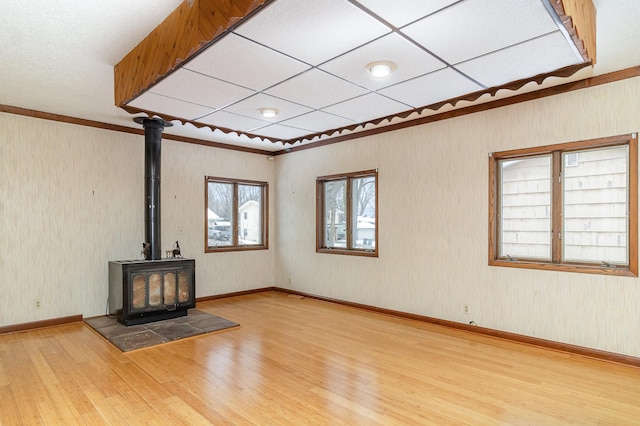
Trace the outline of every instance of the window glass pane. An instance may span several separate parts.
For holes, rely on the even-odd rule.
[[[238,188],[238,241],[239,245],[259,245],[263,244],[262,217],[262,187],[257,185],[246,185],[240,184]]]
[[[375,210],[376,202],[375,198],[376,192],[375,183],[375,177],[371,176],[370,177],[356,178],[352,179],[352,211],[353,219],[351,223],[356,226],[352,226],[352,243],[355,248],[364,249],[373,249],[376,243],[375,238],[376,221],[375,220],[376,214]]]
[[[563,260],[618,264],[628,264],[628,146],[611,147],[563,154]]]
[[[325,181],[324,188],[324,200],[325,242],[324,247],[335,247],[346,248],[346,180]]]
[[[232,213],[233,199],[233,184],[229,183],[212,182],[208,182],[207,188],[208,192],[208,246],[212,247],[229,246],[233,244],[232,231],[232,223],[233,217]]]
[[[499,162],[500,179],[499,244],[499,255],[503,257],[551,260],[551,155],[523,159],[503,160]]]

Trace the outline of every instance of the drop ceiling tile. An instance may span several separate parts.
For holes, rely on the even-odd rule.
[[[264,126],[269,124],[268,122],[244,116],[223,111],[218,111],[196,120],[201,123],[212,125],[218,127],[222,127],[247,132],[251,129]]]
[[[454,70],[447,68],[424,76],[380,90],[379,93],[417,108],[460,96],[467,93],[471,93],[483,89],[481,87]]]
[[[465,0],[404,28],[403,32],[452,65],[557,30],[557,26],[541,1],[523,0]]]
[[[128,105],[145,110],[167,114],[184,119],[189,120],[202,116],[211,112],[212,108],[207,107],[186,102],[176,99],[160,95],[150,92],[145,92],[134,100],[128,103]]]
[[[277,139],[277,140],[286,141],[290,139],[302,137],[309,134],[315,133],[315,132],[303,129],[296,128],[282,125],[278,124],[274,124],[268,126],[257,129],[253,129],[251,132],[254,134]]]
[[[151,88],[150,91],[154,93],[196,104],[210,107],[214,109],[219,108],[252,95],[254,91],[188,70],[184,69],[179,69]]]
[[[355,50],[345,54],[320,66],[321,69],[365,87],[371,90],[375,90],[395,84],[445,67],[444,63],[397,34],[392,33]],[[393,61],[398,67],[387,78],[374,78],[365,66],[373,61]]]
[[[230,106],[224,109],[225,111],[264,121],[276,122],[288,119],[311,111],[313,109],[265,94],[257,94],[238,103]],[[266,107],[279,109],[279,113],[275,118],[267,120],[262,117],[259,111],[260,108],[268,108]]]
[[[234,34],[230,33],[221,40],[214,44],[184,66],[184,68],[255,90],[262,90],[304,71],[310,69],[308,65]]]
[[[439,10],[454,3],[459,0],[395,0],[391,1],[387,0],[359,0],[359,2],[386,21],[397,27],[401,27]]]
[[[337,104],[323,109],[323,111],[342,116],[350,119],[358,123],[383,117],[400,112],[406,111],[412,109],[412,107],[380,95],[375,93],[371,93]]]
[[[316,132],[343,127],[355,124],[355,122],[346,118],[320,111],[314,111],[279,123],[281,124],[304,129],[308,129]]]
[[[266,93],[304,105],[314,109],[318,109],[336,103],[364,94],[367,90],[333,76],[317,69],[313,69],[280,84],[266,91]]]
[[[390,29],[347,1],[343,0],[317,0],[311,1],[289,0],[278,0],[239,27],[235,32],[257,42],[312,65],[317,65],[389,32]]]
[[[554,33],[460,64],[456,68],[488,87],[498,86],[527,77],[532,77],[539,74],[553,71],[560,68],[582,62],[576,55],[571,47],[562,34],[558,31]]]

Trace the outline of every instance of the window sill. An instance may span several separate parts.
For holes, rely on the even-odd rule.
[[[247,251],[264,250],[268,250],[268,246],[259,245],[261,246],[225,246],[215,247],[211,246],[205,248],[205,253],[228,252]]]
[[[509,267],[516,268],[569,272],[606,275],[629,277],[638,277],[637,270],[631,270],[628,266],[612,267],[604,267],[592,265],[572,264],[568,263],[562,264],[558,264],[542,262],[529,261],[507,260],[498,259],[489,261],[489,266]]]
[[[355,249],[349,250],[337,248],[319,248],[315,251],[318,253],[326,253],[333,254],[348,255],[366,257],[378,257],[377,251],[373,250],[359,250]]]

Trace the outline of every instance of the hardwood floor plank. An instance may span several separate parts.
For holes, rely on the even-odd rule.
[[[574,355],[302,297],[290,297],[280,292],[264,292],[199,303],[197,308],[242,324],[236,329],[123,354],[82,322],[10,334],[0,335],[0,425],[55,424],[247,425],[252,424],[289,425],[418,424],[422,425],[499,424],[640,424],[640,368]]]
[[[21,423],[20,415],[16,401],[14,400],[14,396],[11,385],[0,386],[0,425],[17,425]]]

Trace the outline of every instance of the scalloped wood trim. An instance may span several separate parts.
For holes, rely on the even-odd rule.
[[[595,9],[591,0],[548,0],[586,62],[580,64],[465,95],[460,97],[382,117],[345,127],[332,129],[288,140],[282,140],[222,127],[205,124],[155,111],[139,109],[126,104],[178,68],[184,62],[210,45],[223,35],[229,32],[241,21],[267,5],[274,0],[185,0],[181,5],[126,56],[115,68],[115,104],[132,114],[141,113],[162,118],[167,121],[179,121],[183,124],[188,122],[198,128],[206,127],[213,131],[217,130],[225,134],[236,134],[263,141],[288,145],[325,137],[338,137],[344,133],[364,128],[368,125],[378,125],[385,122],[390,123],[395,118],[406,118],[413,114],[421,114],[427,110],[437,111],[447,104],[454,106],[461,101],[474,101],[487,93],[493,97],[500,90],[516,91],[533,80],[539,85],[549,77],[569,77],[581,69],[595,63]],[[579,36],[587,38],[586,46]]]
[[[147,90],[156,83],[177,69],[181,64],[201,51],[229,31],[243,19],[251,15],[272,0],[184,0],[182,4],[121,60],[114,68],[114,85],[115,105],[121,107]]]
[[[142,113],[146,114],[150,117],[157,116],[167,121],[179,121],[183,124],[189,123],[198,128],[208,128],[212,131],[217,130],[225,134],[231,134],[244,135],[250,138],[274,143],[293,144],[304,141],[310,141],[316,138],[338,136],[343,133],[363,129],[368,125],[378,125],[385,122],[390,123],[395,118],[406,118],[415,113],[419,115],[428,110],[437,111],[449,104],[454,107],[461,101],[473,102],[482,96],[488,94],[493,97],[500,90],[516,91],[531,82],[535,82],[540,86],[547,78],[554,77],[566,78],[571,76],[580,70],[591,65],[590,63],[582,63],[559,69],[550,73],[540,74],[533,77],[515,81],[501,86],[492,87],[484,90],[471,93],[466,95],[417,108],[359,123],[350,126],[332,129],[287,140],[281,140],[264,136],[242,132],[237,130],[201,123],[155,111],[145,110],[129,106],[122,106],[123,109],[131,114]]]
[[[546,88],[541,90],[529,92],[505,98],[431,115],[381,127],[366,130],[354,133],[349,133],[295,147],[287,148],[279,151],[271,152],[273,156],[281,155],[286,153],[313,148],[343,142],[373,135],[416,126],[490,110],[542,98],[594,87],[640,76],[640,66],[632,67],[602,75]]]

